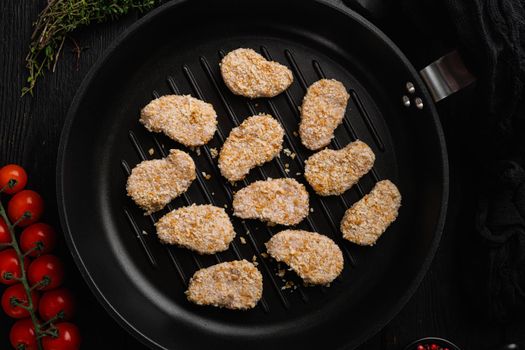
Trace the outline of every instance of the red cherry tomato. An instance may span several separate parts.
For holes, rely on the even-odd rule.
[[[56,234],[54,230],[51,226],[44,223],[36,223],[25,228],[22,232],[20,238],[20,245],[23,252],[26,252],[36,247],[39,241],[41,245],[41,249],[33,251],[28,255],[34,257],[51,252],[54,248],[56,244]]]
[[[31,285],[34,285],[44,280],[48,281],[46,284],[36,288],[40,290],[51,290],[61,285],[64,277],[64,268],[60,259],[53,255],[42,255],[34,260],[29,266],[28,271],[28,279]]]
[[[20,283],[9,287],[5,290],[2,296],[1,301],[1,305],[5,313],[9,316],[13,318],[24,318],[30,316],[29,312],[25,309],[17,305],[13,305],[11,300],[14,298],[20,303],[25,306],[29,306],[26,292],[22,284]],[[32,290],[31,294],[33,306],[35,309],[38,304],[39,296],[37,292],[33,291]]]
[[[9,337],[11,345],[14,349],[35,350],[37,349],[37,342],[36,338],[33,324],[30,318],[19,320],[12,326]]]
[[[40,195],[34,191],[28,190],[24,190],[17,193],[12,197],[8,203],[8,215],[10,219],[13,223],[23,216],[27,212],[29,212],[30,216],[20,221],[18,225],[23,227],[29,225],[38,221],[42,215],[43,211],[44,204],[42,199]]]
[[[16,253],[14,249],[10,248],[0,252],[0,283],[9,285],[17,283],[17,280],[14,278],[21,278],[21,273],[20,264],[17,257]],[[28,257],[24,257],[24,268],[26,269],[30,262]],[[13,278],[7,279],[5,275],[6,273],[10,273]]]
[[[8,229],[8,227],[4,220],[0,217],[0,244],[6,243],[10,243],[11,242],[11,238],[10,233]]]
[[[14,164],[10,164],[0,168],[0,189],[5,187],[4,192],[8,194],[13,194],[18,192],[26,186],[27,182],[27,175],[25,171],[22,167]],[[13,184],[11,188],[9,185],[9,181]]]
[[[71,323],[67,322],[63,322],[55,325],[57,333],[56,337],[51,336],[47,336],[42,339],[42,343],[44,350],[76,350],[80,349],[80,345],[81,341],[80,333],[77,326]]]
[[[64,288],[61,288],[53,290],[44,293],[42,296],[38,307],[39,313],[43,320],[46,321],[56,316],[57,314],[62,313],[62,319],[67,320],[71,319],[75,311],[75,302],[74,297],[68,289]]]

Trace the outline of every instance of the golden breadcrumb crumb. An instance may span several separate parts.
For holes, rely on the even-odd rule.
[[[149,131],[156,132],[162,132],[172,139],[186,146],[196,146],[203,145],[211,140],[217,128],[217,115],[212,105],[188,95],[166,95],[152,101],[142,109],[141,114],[140,121]]]
[[[162,217],[155,225],[160,240],[165,243],[173,244],[184,247],[202,254],[213,254],[217,252],[228,250],[229,245],[235,236],[234,228],[229,218],[224,209],[210,205],[194,205],[174,210]]]
[[[237,127],[232,129],[228,137],[224,143],[219,155],[218,166],[223,176],[230,181],[237,181],[243,179],[249,172],[253,168],[271,160],[281,151],[284,135],[284,131],[279,122],[269,115],[262,114],[249,117]]]
[[[310,150],[317,150],[328,145],[333,137],[335,129],[342,123],[344,116],[348,100],[350,96],[341,82],[333,79],[322,79],[312,84],[308,89],[303,101],[301,112],[301,121],[299,127],[299,133],[303,144]]]
[[[234,195],[233,206],[235,215],[241,218],[259,219],[263,221],[267,221],[272,224],[291,225],[295,225],[301,221],[308,215],[309,207],[309,197],[304,185],[301,184],[294,179],[271,179],[264,181],[257,181],[240,190]]]
[[[268,97],[273,97],[281,93],[289,87],[293,81],[293,75],[289,68],[277,62],[267,60],[261,55],[251,49],[239,48],[228,53],[221,61],[220,68],[222,76],[227,87],[235,94],[251,98]]]
[[[346,211],[341,223],[341,229],[344,238],[354,243],[361,245],[374,245],[377,240],[397,217],[401,202],[401,194],[395,185],[390,180],[384,180],[377,183],[370,193],[365,196]]]
[[[186,293],[188,300],[199,305],[211,305],[217,307],[223,307],[229,309],[249,309],[255,307],[262,296],[263,287],[262,280],[262,276],[258,269],[251,263],[245,260],[220,263],[197,271],[190,280],[189,287]]]
[[[183,151],[172,149],[167,157],[162,159],[150,160],[144,161],[138,164],[132,171],[127,181],[127,193],[134,201],[138,205],[145,210],[147,214],[160,210],[167,204],[175,198],[186,191],[194,179],[196,178],[195,165],[191,157]]]
[[[275,259],[280,262],[284,262],[300,276],[304,282],[312,284],[326,284],[334,280],[342,271],[344,263],[342,252],[338,246],[329,238],[323,235],[317,233],[300,230],[286,230],[280,232],[272,237],[266,244],[268,253]]]
[[[314,154],[307,159],[305,163],[305,171],[304,176],[316,193],[323,196],[336,195],[342,194],[353,186],[364,175],[372,168],[375,160],[375,155],[368,145],[358,140],[349,144],[345,147],[339,150],[326,149]]]

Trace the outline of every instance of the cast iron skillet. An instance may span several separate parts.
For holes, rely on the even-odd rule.
[[[101,303],[122,326],[150,347],[162,349],[217,348],[245,349],[298,348],[353,348],[383,327],[401,308],[417,288],[437,248],[445,217],[448,191],[447,157],[441,127],[432,100],[413,67],[391,41],[375,27],[339,2],[326,0],[202,1],[168,2],[138,21],[112,45],[87,76],[73,101],[62,136],[58,161],[57,184],[61,218],[69,246],[82,274]],[[237,237],[229,250],[216,256],[198,256],[182,249],[165,247],[158,242],[151,223],[168,210],[192,203],[210,203],[231,208],[231,193],[244,185],[231,186],[218,174],[212,148],[219,148],[233,126],[253,113],[266,112],[281,120],[287,132],[285,147],[298,154],[293,158],[282,154],[280,159],[251,172],[246,183],[267,177],[292,176],[303,182],[301,162],[310,155],[294,134],[298,121],[298,109],[307,86],[323,76],[341,80],[352,94],[344,124],[338,128],[332,148],[342,147],[357,137],[369,144],[377,155],[374,170],[343,196],[320,199],[311,192],[312,213],[297,227],[309,230],[314,229],[331,237],[342,247],[345,255],[345,267],[342,276],[329,287],[303,287],[291,271],[283,279],[296,283],[290,289],[276,273],[280,267],[261,255],[269,236],[283,228],[234,219]],[[186,195],[174,201],[166,211],[147,217],[126,197],[125,183],[129,169],[143,159],[160,158],[171,148],[184,148],[163,136],[149,134],[138,122],[140,109],[155,96],[176,92],[191,95],[213,103],[218,113],[220,130],[207,147],[189,151],[197,164],[199,176]],[[254,310],[238,312],[195,306],[186,301],[184,293],[188,280],[198,268],[238,258],[256,259],[264,278],[264,298]],[[230,93],[225,87],[218,70],[221,55],[237,47],[250,47],[292,68],[295,80],[288,91],[273,99],[249,102]],[[358,247],[342,240],[338,227],[345,208],[370,190],[377,180],[389,178],[396,183],[404,197],[399,219],[391,226],[375,247]],[[423,108],[405,107],[402,102],[408,81],[416,87],[410,99],[421,98]]]

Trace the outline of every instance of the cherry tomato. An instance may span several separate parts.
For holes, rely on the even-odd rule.
[[[16,253],[14,249],[10,248],[0,252],[0,283],[9,285],[17,283],[17,280],[14,278],[21,278],[21,273],[20,264],[17,257]],[[30,261],[28,257],[24,257],[24,267],[26,270]],[[10,273],[13,278],[7,280],[5,274]]]
[[[27,252],[37,246],[39,241],[41,245],[41,249],[33,251],[28,255],[34,257],[51,252],[56,244],[56,234],[54,230],[51,226],[44,223],[36,223],[25,228],[22,232],[20,238],[20,245],[23,252]]]
[[[2,296],[1,301],[1,305],[5,313],[9,316],[13,318],[24,318],[30,316],[29,312],[25,309],[19,306],[16,306],[11,303],[11,299],[14,298],[20,302],[23,306],[28,306],[28,300],[27,295],[23,286],[21,283],[9,287],[5,290]],[[38,304],[39,296],[37,292],[33,291],[32,290],[31,294],[33,306],[35,309]]]
[[[24,169],[16,164],[10,164],[0,168],[0,188],[3,188],[5,186],[4,192],[8,194],[14,194],[20,191],[26,186],[27,182],[27,175]],[[12,187],[7,186],[12,179],[12,183],[14,183]]]
[[[64,288],[60,288],[58,289],[52,290],[44,293],[42,296],[38,307],[39,313],[43,320],[46,321],[56,316],[60,312],[63,314],[61,319],[66,320],[71,319],[75,311],[75,302],[74,297],[68,289]]]
[[[42,339],[42,343],[44,350],[76,350],[80,349],[80,345],[81,341],[80,333],[77,326],[71,323],[67,322],[63,322],[55,325],[57,333],[56,337],[51,336],[47,336]]]
[[[22,348],[22,345],[24,350],[35,350],[38,348],[33,324],[30,318],[19,320],[12,326],[9,337],[10,338],[10,342],[13,348],[18,349]]]
[[[42,215],[44,203],[40,195],[34,191],[28,190],[24,190],[17,193],[12,197],[8,203],[8,215],[10,219],[13,223],[20,218],[27,212],[30,212],[30,217],[24,219],[19,222],[18,225],[23,227],[38,221]]]
[[[11,238],[10,233],[8,229],[8,227],[4,220],[0,217],[0,244],[5,243],[9,243],[11,242]]]
[[[60,259],[53,255],[43,255],[37,258],[29,265],[28,272],[28,279],[31,285],[34,285],[46,279],[49,281],[46,284],[36,288],[40,290],[51,290],[61,285],[64,277],[64,268]]]

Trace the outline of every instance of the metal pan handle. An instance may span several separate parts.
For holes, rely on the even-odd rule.
[[[437,102],[469,85],[475,81],[475,78],[466,67],[458,52],[454,50],[433,62],[424,68],[420,70],[420,74],[431,94],[435,102]]]

